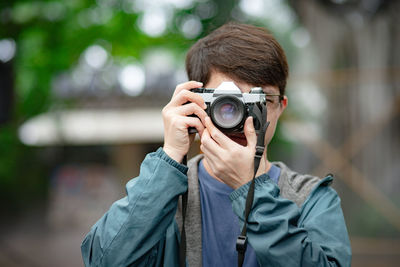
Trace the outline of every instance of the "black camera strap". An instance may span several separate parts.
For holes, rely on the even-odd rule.
[[[241,267],[243,266],[245,256],[245,252],[247,248],[247,227],[248,219],[253,203],[254,197],[255,183],[255,179],[256,175],[265,147],[264,140],[267,129],[269,125],[269,122],[267,122],[267,109],[265,105],[260,105],[262,112],[262,120],[263,124],[257,138],[256,150],[254,158],[254,173],[252,181],[250,185],[248,193],[246,198],[245,209],[245,219],[241,234],[238,237],[236,244],[236,249],[238,253],[238,266]]]
[[[179,247],[179,266],[182,267],[186,266],[186,239],[185,222],[187,206],[189,188],[182,196],[182,220],[181,237],[181,241]],[[187,155],[185,155],[182,162],[185,165],[187,165]]]

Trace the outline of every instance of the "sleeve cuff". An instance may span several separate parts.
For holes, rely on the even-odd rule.
[[[188,170],[188,167],[184,165],[179,163],[167,155],[162,148],[161,146],[155,153],[155,157],[156,156],[168,163],[170,165],[174,167],[184,174],[186,175]]]

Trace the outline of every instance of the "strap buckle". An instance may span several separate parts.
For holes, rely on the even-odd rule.
[[[263,154],[264,150],[264,146],[256,146],[255,157],[257,158],[261,158]]]
[[[240,253],[244,253],[246,251],[247,245],[247,237],[245,236],[239,235],[236,242],[236,250]]]

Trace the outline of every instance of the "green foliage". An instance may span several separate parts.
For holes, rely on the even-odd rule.
[[[151,37],[142,32],[137,26],[139,13],[128,13],[122,9],[123,0],[107,1],[74,0],[62,1],[37,1],[16,0],[12,1],[0,1],[0,40],[4,38],[10,38],[15,41],[17,49],[15,57],[10,65],[13,69],[14,77],[14,108],[11,120],[5,125],[0,125],[0,193],[3,203],[8,203],[2,209],[6,208],[10,210],[22,206],[24,201],[35,195],[45,195],[48,171],[38,157],[41,148],[30,148],[21,143],[18,137],[18,128],[24,121],[48,110],[55,101],[51,91],[51,84],[55,76],[62,71],[67,71],[78,62],[83,51],[89,46],[98,43],[102,43],[109,47],[109,51],[113,57],[119,58],[132,57],[139,59],[144,51],[150,47],[166,47],[180,56],[190,45],[193,41],[185,39],[179,31],[176,25],[172,25],[167,29],[167,33],[159,37]],[[183,10],[176,10],[175,19],[184,14],[191,13],[196,6]],[[204,23],[219,24],[223,22],[209,19]],[[228,6],[233,6],[233,1],[227,1],[232,3]],[[226,12],[230,11],[225,7]]]

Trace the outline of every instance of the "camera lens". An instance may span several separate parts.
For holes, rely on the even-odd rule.
[[[244,116],[244,109],[243,102],[238,99],[237,97],[229,95],[224,95],[226,96],[221,96],[215,100],[211,107],[210,114],[211,112],[211,117],[213,121],[219,128],[229,130],[234,129],[239,126],[240,126],[243,120]]]

